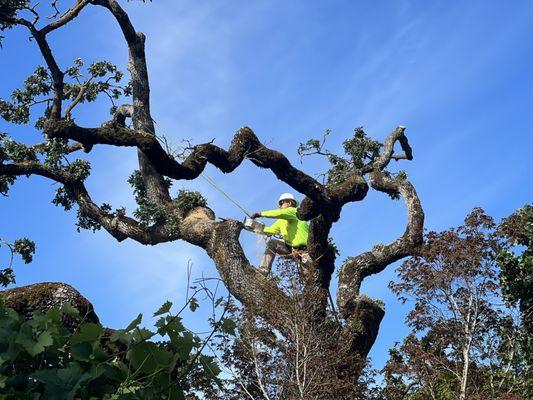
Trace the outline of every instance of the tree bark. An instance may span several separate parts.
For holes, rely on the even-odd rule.
[[[331,347],[332,335],[340,358],[355,355],[365,360],[376,338],[384,312],[380,303],[360,294],[361,283],[367,277],[382,271],[393,262],[415,253],[422,240],[424,214],[415,189],[406,177],[395,177],[385,170],[391,160],[413,159],[412,152],[402,126],[398,126],[386,139],[379,156],[362,167],[349,172],[340,184],[325,185],[293,166],[285,155],[264,146],[250,128],[242,127],[236,133],[227,151],[211,143],[195,145],[182,163],[166,152],[157,139],[150,111],[150,89],[145,53],[145,36],[134,28],[127,14],[115,0],[80,0],[69,12],[39,31],[28,21],[20,22],[29,27],[52,74],[55,92],[51,116],[44,125],[47,138],[73,139],[87,151],[97,144],[135,147],[138,154],[139,165],[149,200],[165,211],[172,224],[159,223],[149,226],[117,212],[113,213],[93,202],[84,184],[66,168],[58,168],[33,160],[0,163],[0,176],[40,175],[63,184],[78,204],[80,214],[89,218],[120,241],[130,238],[144,244],[151,245],[180,239],[204,249],[212,260],[227,288],[244,306],[249,313],[262,318],[283,334],[290,335],[286,327],[287,311],[299,305],[309,310],[310,320],[317,326],[331,325],[326,312],[331,277],[335,269],[335,252],[327,239],[333,224],[339,220],[342,209],[347,203],[364,200],[370,187],[394,197],[402,197],[407,207],[407,224],[404,234],[390,244],[375,246],[372,250],[348,259],[340,268],[337,302],[341,318],[331,331],[324,331],[324,343]],[[184,214],[175,205],[168,192],[167,179],[188,180],[197,178],[209,163],[225,173],[233,172],[246,158],[258,167],[268,169],[280,180],[305,196],[298,210],[298,218],[311,222],[308,249],[312,261],[303,279],[304,291],[302,304],[298,304],[271,280],[264,277],[249,263],[239,241],[242,224],[234,220],[215,221],[214,212],[206,207],[198,207]],[[63,88],[63,73],[58,66],[46,41],[46,34],[72,21],[87,4],[99,5],[109,10],[119,25],[129,50],[129,65],[133,87],[133,105],[120,107],[112,120],[96,128],[83,128],[68,120],[61,119]],[[124,120],[132,117],[133,129],[126,128]],[[403,154],[395,154],[395,143],[400,143]],[[349,379],[356,380],[355,372]]]
[[[53,307],[60,307],[66,304],[70,304],[78,310],[82,319],[86,322],[91,322],[98,323],[99,319],[91,302],[82,295],[74,288],[68,284],[57,282],[43,282],[26,286],[22,286],[6,290],[0,291],[0,295],[4,298],[5,304],[27,318],[30,318],[33,312],[39,310],[45,312]],[[67,327],[72,327],[73,321],[69,319],[65,320]]]

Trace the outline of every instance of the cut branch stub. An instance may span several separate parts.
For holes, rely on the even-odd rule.
[[[65,304],[69,304],[73,306],[79,311],[80,315],[85,321],[97,323],[99,319],[95,312],[92,304],[74,288],[68,284],[56,282],[44,282],[0,291],[0,295],[4,298],[6,305],[14,309],[20,314],[28,318],[31,317],[32,313],[39,310],[44,312],[53,307],[60,307]],[[68,323],[74,321],[65,321]]]

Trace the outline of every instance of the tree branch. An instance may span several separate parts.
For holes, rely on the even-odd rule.
[[[142,244],[151,245],[181,239],[205,249],[214,262],[216,267],[230,292],[249,309],[277,327],[282,314],[290,305],[290,299],[273,282],[262,275],[249,263],[239,242],[239,235],[243,226],[239,221],[229,220],[215,223],[213,212],[207,208],[199,207],[191,211],[186,215],[177,218],[177,227],[170,231],[165,225],[157,224],[148,227],[127,216],[109,212],[96,205],[92,200],[84,185],[63,169],[50,167],[34,161],[6,164],[0,164],[0,175],[18,176],[25,175],[36,175],[46,177],[62,184],[72,192],[82,214],[97,222],[116,239],[120,241],[130,238]],[[169,214],[175,210],[168,209]]]
[[[50,115],[50,119],[61,120],[61,111],[63,95],[64,81],[64,74],[59,67],[54,57],[44,34],[40,31],[30,22],[23,19],[17,19],[17,23],[27,27],[37,43],[41,53],[51,73],[53,83],[54,93],[53,103]]]
[[[199,176],[203,171],[208,162],[225,173],[233,172],[246,158],[250,158],[253,163],[259,167],[271,169],[279,179],[310,198],[302,203],[300,208],[308,211],[308,219],[317,216],[319,211],[338,210],[341,205],[335,202],[332,197],[338,202],[343,202],[353,198],[362,199],[366,195],[367,185],[361,177],[354,177],[343,185],[331,195],[325,186],[306,174],[292,166],[289,161],[284,155],[261,144],[257,137],[250,128],[244,127],[237,131],[227,151],[215,145],[208,143],[195,146],[189,156],[181,164],[165,151],[155,137],[150,134],[126,128],[117,123],[110,122],[105,124],[100,128],[82,128],[69,121],[47,121],[45,131],[46,135],[51,138],[67,138],[75,140],[85,145],[105,144],[117,146],[135,146],[146,155],[156,170],[161,174],[170,178],[179,180],[183,179],[192,180]]]
[[[76,106],[82,99],[87,87],[87,83],[88,85],[92,79],[93,78],[89,78],[85,83],[79,85],[79,91],[76,97],[67,107],[64,113],[65,117],[70,118],[72,110],[76,107]]]
[[[408,179],[403,177],[391,178],[383,170],[394,156],[394,144],[399,141],[405,153],[405,159],[412,159],[412,152],[404,133],[405,128],[400,126],[393,131],[386,140],[380,156],[366,169],[370,172],[371,188],[392,195],[400,195],[404,200],[408,213],[406,229],[401,237],[386,245],[377,245],[370,251],[361,254],[354,258],[349,258],[340,269],[337,301],[340,312],[347,321],[345,329],[349,331],[352,327],[366,324],[377,329],[382,318],[382,313],[377,312],[378,303],[374,303],[373,307],[376,312],[370,314],[376,317],[364,322],[360,321],[359,311],[361,301],[368,303],[372,301],[359,295],[361,283],[366,277],[383,271],[387,266],[404,257],[414,254],[423,241],[423,228],[424,214],[416,191]],[[363,327],[368,330],[372,328]]]
[[[71,8],[66,12],[58,19],[52,22],[41,29],[40,28],[40,33],[43,35],[50,33],[50,32],[63,26],[78,16],[78,15],[83,8],[91,2],[91,0],[77,0],[76,5]]]
[[[128,238],[135,240],[142,244],[151,245],[176,240],[181,238],[179,229],[170,232],[164,225],[153,225],[148,227],[125,215],[110,213],[95,204],[92,200],[83,183],[76,179],[68,172],[63,169],[50,167],[35,161],[30,162],[22,162],[7,164],[0,164],[0,176],[24,176],[36,175],[48,178],[62,184],[72,192],[79,207],[82,214],[90,218],[99,224],[111,234],[116,239],[120,242]]]
[[[133,112],[132,116],[134,129],[150,135],[155,139],[155,130],[152,118],[150,112],[150,92],[149,81],[144,48],[145,42],[145,35],[136,31],[127,14],[115,0],[95,0],[91,3],[102,6],[110,11],[120,26],[129,49],[129,58],[128,69],[131,73],[133,93]],[[140,169],[145,185],[147,193],[147,197],[153,202],[160,205],[167,204],[171,201],[166,183],[160,172],[153,164],[154,160],[139,149],[138,156]]]

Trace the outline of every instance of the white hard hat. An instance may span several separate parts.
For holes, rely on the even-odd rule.
[[[295,198],[293,194],[289,193],[284,193],[279,197],[278,201],[278,205],[280,205],[281,201],[286,200],[293,200],[297,207],[298,203],[298,202]]]

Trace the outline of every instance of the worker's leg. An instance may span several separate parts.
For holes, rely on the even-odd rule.
[[[267,243],[264,255],[261,261],[259,268],[259,272],[266,276],[269,274],[276,254],[281,254],[286,255],[291,253],[291,249],[287,246],[283,240],[273,238],[275,239],[270,239]]]

